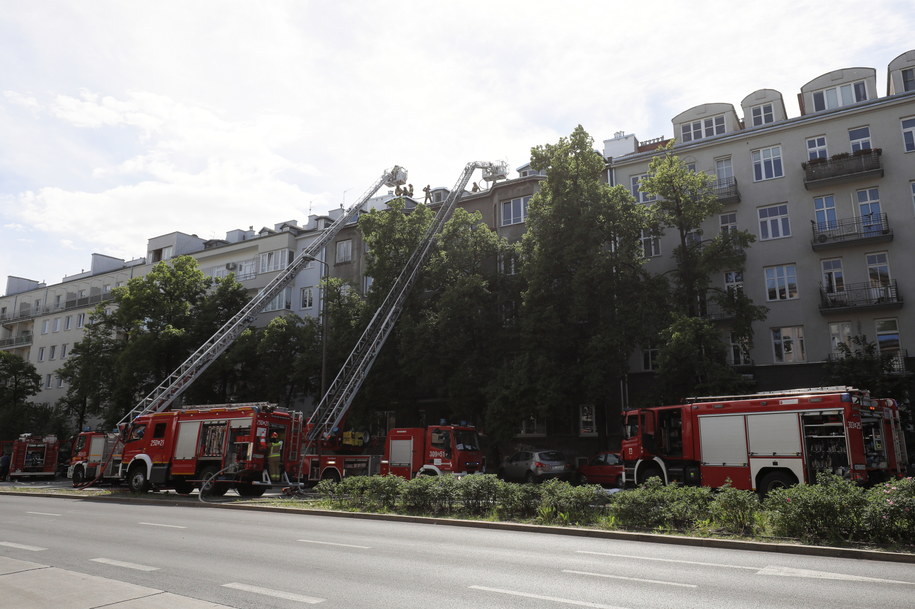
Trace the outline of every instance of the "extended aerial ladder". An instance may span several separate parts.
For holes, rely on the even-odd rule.
[[[430,254],[435,239],[451,215],[458,201],[463,195],[473,173],[477,169],[483,169],[484,181],[493,181],[506,178],[508,166],[503,162],[497,163],[477,161],[467,164],[457,182],[444,201],[430,226],[366,328],[341,369],[306,424],[307,434],[306,454],[318,438],[329,438],[340,425],[380,351],[396,323],[408,295]]]
[[[382,185],[392,187],[406,184],[407,171],[397,165],[383,173],[355,203],[319,234],[317,238],[298,254],[286,268],[279,273],[240,310],[176,369],[120,420],[119,427],[134,420],[137,416],[167,410],[189,385],[195,381],[243,332],[255,318],[296,276],[309,261],[317,259],[316,255],[332,240],[347,221],[362,208]]]

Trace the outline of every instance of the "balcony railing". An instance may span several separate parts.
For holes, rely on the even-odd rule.
[[[812,246],[814,250],[819,250],[859,241],[876,242],[892,241],[893,237],[893,230],[889,227],[888,218],[885,213],[868,215],[857,218],[849,218],[828,222],[818,222],[811,221],[812,237]]]
[[[0,349],[23,346],[31,344],[33,339],[32,333],[23,333],[20,335],[12,338],[0,339]]]
[[[0,323],[6,324],[29,320],[39,316],[52,314],[86,307],[113,300],[113,293],[109,292],[104,294],[97,294],[86,297],[71,299],[59,305],[34,308],[30,307],[25,308],[15,315],[0,315]]]
[[[802,166],[805,171],[805,188],[809,189],[838,182],[873,176],[883,176],[883,169],[881,159],[882,149],[866,149],[852,154],[840,153],[828,159],[816,159],[803,163]]]
[[[737,203],[741,201],[740,193],[737,186],[737,180],[733,177],[723,179],[716,180],[715,192],[717,197],[721,202],[726,204],[731,203]]]
[[[885,371],[892,374],[901,374],[906,372],[907,368],[906,360],[908,359],[907,350],[901,349],[887,354],[884,356],[881,352],[881,356],[885,357]],[[843,355],[832,353],[826,359],[831,362],[840,361],[845,357]]]
[[[842,291],[828,291],[822,287],[820,289],[821,303],[819,308],[821,312],[835,312],[858,308],[900,308],[904,301],[899,293],[896,280],[892,280],[888,284],[876,286],[868,282],[853,284],[845,284]]]

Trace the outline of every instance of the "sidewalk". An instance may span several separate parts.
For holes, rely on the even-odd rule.
[[[103,607],[107,609],[161,609],[165,607],[172,609],[233,609],[227,606],[208,602],[102,577],[93,576],[40,564],[0,556],[0,588],[3,592],[2,606],[20,609],[94,609]]]

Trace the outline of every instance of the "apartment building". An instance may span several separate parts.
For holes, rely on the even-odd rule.
[[[754,344],[748,354],[732,341],[729,357],[733,365],[745,366],[761,390],[817,385],[823,381],[822,363],[839,353],[839,345],[863,334],[884,353],[893,353],[900,371],[907,365],[907,347],[915,344],[915,307],[905,303],[905,295],[915,294],[915,274],[910,266],[915,258],[915,51],[908,51],[888,64],[886,95],[879,95],[875,69],[858,67],[835,70],[817,77],[802,86],[798,95],[800,116],[788,118],[781,92],[764,88],[745,95],[738,110],[728,103],[707,103],[689,109],[672,118],[676,154],[696,171],[708,173],[716,179],[717,193],[724,207],[720,214],[706,221],[700,233],[706,237],[738,228],[756,235],[756,242],[748,249],[745,268],[724,273],[715,280],[718,288],[742,289],[755,303],[769,308],[767,319],[754,324]],[[638,186],[665,137],[641,143],[633,136],[620,132],[603,143],[612,183],[626,185],[641,204],[651,200]],[[659,273],[672,269],[676,235],[643,235],[643,247],[650,271]],[[647,352],[634,354],[631,367],[635,384],[649,384],[654,361]],[[727,321],[710,313],[727,339],[730,335]]]

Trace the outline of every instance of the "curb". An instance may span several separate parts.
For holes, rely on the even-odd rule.
[[[373,520],[510,531],[656,543],[676,545],[752,551],[915,564],[915,553],[907,553],[835,547],[698,537],[680,536],[530,524],[386,514],[278,507],[240,502],[226,503],[130,497],[126,500],[116,496],[79,496],[51,493],[12,492],[0,492],[0,498],[4,495],[25,496],[41,496],[74,500],[136,502],[158,505],[225,509]]]

